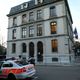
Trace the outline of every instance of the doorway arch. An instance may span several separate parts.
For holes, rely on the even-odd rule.
[[[32,57],[34,57],[34,44],[35,43],[31,42],[29,44],[29,58]]]
[[[37,61],[39,62],[43,62],[43,44],[40,40],[37,44]]]

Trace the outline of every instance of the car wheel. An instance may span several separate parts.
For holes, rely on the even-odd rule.
[[[11,74],[9,74],[7,80],[16,80],[16,79],[15,75]]]

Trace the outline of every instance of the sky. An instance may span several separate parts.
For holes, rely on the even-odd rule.
[[[21,4],[21,3],[29,1],[30,0],[1,0],[0,3],[0,43],[2,43],[3,41],[4,45],[7,40],[7,35],[8,21],[8,17],[6,16],[9,12],[11,8],[11,7]],[[78,32],[79,38],[80,41],[80,0],[68,0],[69,5],[72,16],[73,22],[73,30],[76,26]]]

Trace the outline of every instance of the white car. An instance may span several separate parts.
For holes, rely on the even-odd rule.
[[[33,64],[24,63],[19,61],[15,61],[7,60],[9,61],[4,61],[0,68],[0,78],[8,78],[8,80],[13,80],[20,79],[31,78],[35,75],[36,71]]]

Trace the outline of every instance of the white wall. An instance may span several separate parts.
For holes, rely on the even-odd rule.
[[[49,21],[45,21],[44,24],[44,26],[45,34],[43,35],[48,36],[50,35],[50,22]]]
[[[50,11],[49,8],[44,8],[43,10],[44,16],[44,20],[49,19],[50,14],[49,11]]]
[[[56,10],[57,16],[64,16],[65,14],[65,8],[64,4],[60,4],[56,6]]]
[[[8,18],[8,28],[13,26],[13,18],[11,17],[12,18]]]

